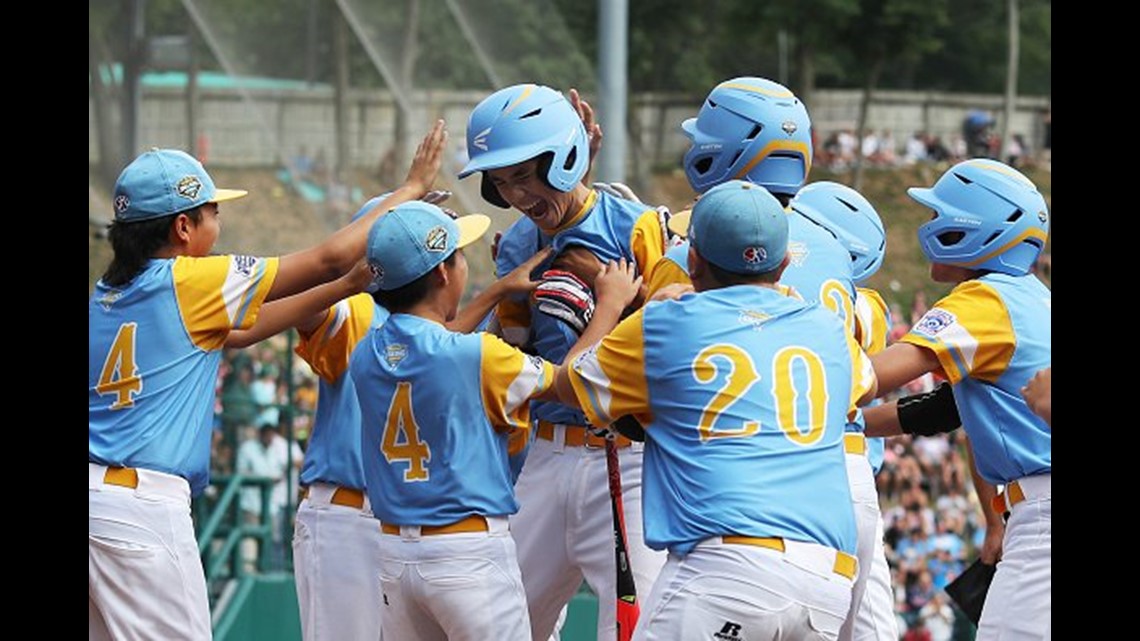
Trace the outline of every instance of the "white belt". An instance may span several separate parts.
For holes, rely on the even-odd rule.
[[[183,477],[141,468],[110,467],[89,462],[89,490],[130,492],[141,497],[162,497],[189,503],[191,498],[189,483]]]

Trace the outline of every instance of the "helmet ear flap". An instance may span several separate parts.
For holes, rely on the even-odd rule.
[[[508,209],[509,205],[506,200],[502,197],[497,188],[491,181],[488,175],[484,172],[481,178],[481,194],[484,200],[503,209]]]

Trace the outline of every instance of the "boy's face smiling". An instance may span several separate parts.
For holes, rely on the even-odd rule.
[[[487,175],[504,200],[510,205],[525,214],[543,231],[551,232],[557,229],[572,211],[576,203],[572,192],[562,192],[548,185],[538,172],[539,160],[535,158],[518,164],[500,168],[487,170]]]

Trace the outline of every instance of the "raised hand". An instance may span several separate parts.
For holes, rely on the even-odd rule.
[[[439,119],[428,134],[423,139],[417,149],[405,181],[405,185],[412,189],[418,199],[428,194],[441,166],[443,155],[448,136],[444,119]]]

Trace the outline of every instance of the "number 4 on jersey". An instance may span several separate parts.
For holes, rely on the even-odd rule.
[[[429,473],[425,465],[432,459],[429,445],[419,439],[419,428],[414,416],[411,398],[411,384],[407,382],[398,382],[396,391],[389,408],[382,441],[382,451],[388,463],[399,462],[406,462],[410,465],[404,473],[404,482],[411,482],[428,480]]]
[[[134,397],[142,390],[142,379],[138,376],[135,358],[135,331],[138,323],[130,322],[120,326],[104,363],[96,390],[101,395],[114,394],[118,397],[109,409],[115,410],[133,407]]]

